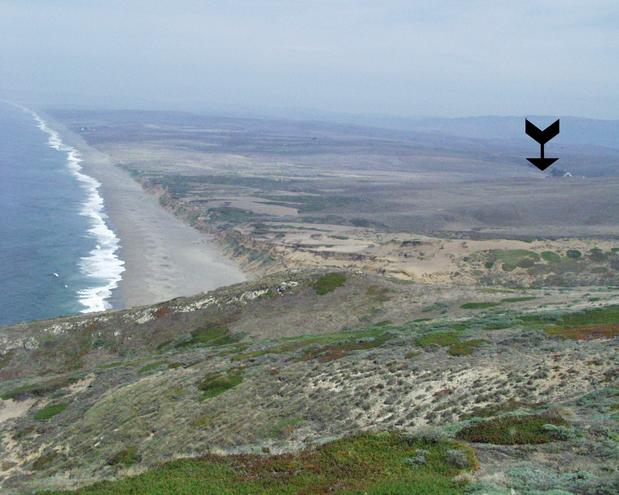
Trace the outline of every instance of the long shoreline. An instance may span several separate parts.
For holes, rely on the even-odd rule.
[[[113,309],[119,309],[155,303],[181,296],[187,296],[248,279],[233,262],[226,258],[212,239],[183,222],[158,204],[157,199],[142,189],[141,185],[126,172],[113,164],[107,155],[91,147],[79,136],[51,117],[45,114],[46,120],[53,123],[65,142],[79,151],[83,160],[81,164],[86,174],[96,179],[101,185],[100,189],[111,228],[120,238],[119,254],[125,265],[125,270],[111,298]]]
[[[118,256],[119,246],[119,240],[114,231],[109,227],[104,207],[104,202],[100,192],[101,183],[91,176],[86,174],[83,169],[81,153],[78,149],[64,142],[59,132],[54,128],[34,110],[17,104],[10,103],[18,108],[32,116],[40,130],[48,136],[48,146],[60,153],[66,154],[66,165],[72,175],[86,195],[85,200],[79,214],[89,219],[90,227],[87,233],[96,243],[95,247],[86,255],[80,258],[79,263],[80,272],[90,281],[90,285],[77,291],[78,302],[83,306],[82,313],[87,313],[107,310],[113,308],[110,300],[121,279],[124,271],[124,261]]]

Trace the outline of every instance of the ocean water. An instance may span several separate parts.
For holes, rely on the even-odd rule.
[[[118,256],[119,240],[111,228],[99,190],[100,184],[82,171],[82,158],[78,150],[64,143],[61,136],[36,113],[26,108],[0,102],[0,325],[75,313],[99,311],[110,308],[114,290],[121,279],[125,264]]]

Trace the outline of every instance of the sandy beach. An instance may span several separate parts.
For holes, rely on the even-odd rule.
[[[109,225],[119,237],[121,246],[120,256],[125,263],[125,271],[111,301],[115,309],[155,303],[180,296],[185,296],[244,281],[246,277],[231,261],[224,257],[217,245],[209,237],[186,224],[159,206],[156,199],[147,193],[123,170],[113,165],[106,155],[91,147],[79,137],[51,118],[52,126],[62,134],[63,139],[79,150],[84,160],[82,166],[85,173],[97,179],[102,185],[100,190],[105,204],[105,210],[109,217]]]

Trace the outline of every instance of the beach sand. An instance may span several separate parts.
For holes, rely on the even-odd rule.
[[[109,217],[108,224],[120,239],[121,249],[119,255],[125,262],[125,270],[118,288],[114,292],[112,303],[115,309],[155,303],[180,296],[185,296],[244,281],[246,277],[231,261],[225,258],[212,239],[183,222],[162,208],[154,197],[145,192],[125,171],[113,165],[106,155],[91,147],[80,137],[50,118],[51,125],[59,131],[66,142],[79,150],[84,161],[81,165],[85,173],[97,179],[102,185],[100,191],[104,200],[105,210]]]

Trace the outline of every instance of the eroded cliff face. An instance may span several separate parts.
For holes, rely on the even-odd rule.
[[[492,482],[505,490],[523,488],[523,472],[538,472],[535,489],[562,476],[562,489],[589,488],[608,494],[616,481],[616,421],[619,314],[619,291],[612,288],[534,289],[517,291],[407,283],[354,271],[303,270],[279,273],[200,295],[127,310],[28,323],[0,329],[0,492],[7,493],[77,486],[138,473],[175,458],[212,454],[293,452],[364,431],[397,431],[424,436],[419,428],[432,428],[436,438],[455,437],[472,447],[481,467],[466,479],[481,486]],[[534,427],[534,435],[521,437],[520,429]],[[564,474],[587,472],[585,478]],[[491,421],[480,433],[478,424]]]
[[[192,226],[215,239],[225,255],[239,266],[243,272],[251,276],[256,276],[277,271],[286,268],[286,264],[280,259],[281,255],[278,251],[276,246],[259,241],[252,236],[234,228],[230,225],[223,224],[205,217],[201,209],[197,207],[193,207],[173,198],[169,191],[157,184],[153,183],[147,179],[139,179],[140,183],[145,190],[157,197],[161,206]]]
[[[249,220],[240,214],[228,221],[223,221],[204,204],[192,205],[185,196],[177,197],[150,179],[138,178],[144,188],[158,197],[161,205],[199,230],[213,237],[228,257],[234,261],[248,274],[254,276],[290,269],[330,267],[336,269],[355,269],[370,273],[430,284],[444,284],[525,287],[564,287],[619,284],[619,248],[613,239],[581,239],[577,238],[524,240],[444,238],[426,236],[403,232],[387,233],[368,227],[356,227],[316,223],[295,223],[295,219],[259,222]]]

